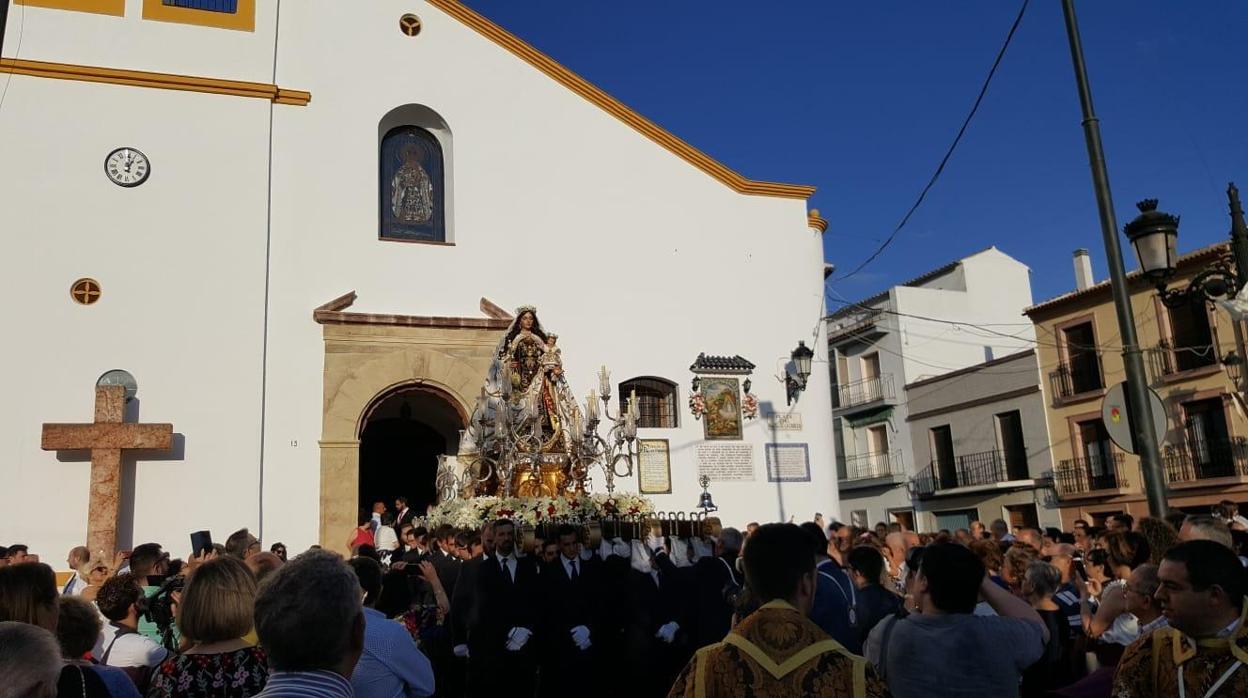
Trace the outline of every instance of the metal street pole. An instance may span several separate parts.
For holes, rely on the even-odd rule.
[[[0,0],[0,57],[2,53],[4,41],[5,30],[7,22],[7,17],[9,10],[10,0]]]
[[[1108,176],[1101,140],[1098,120],[1095,115],[1075,14],[1073,0],[1063,0],[1063,12],[1083,116],[1083,125],[1109,270],[1111,286],[1123,347],[1123,358],[1126,375],[1127,408],[1135,449],[1139,456],[1150,515],[1160,518],[1167,513],[1167,487],[1154,427],[1144,364],[1138,341],[1118,236],[1118,228],[1113,208]]]
[[[1245,223],[1244,212],[1239,197],[1239,192],[1234,183],[1229,183],[1227,191],[1230,213],[1232,221],[1231,236],[1232,247],[1236,268],[1238,285],[1242,287],[1248,284],[1248,227]]]

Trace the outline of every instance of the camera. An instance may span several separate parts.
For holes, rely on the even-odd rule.
[[[156,625],[160,633],[163,645],[171,651],[176,651],[177,647],[173,631],[174,618],[172,593],[181,591],[185,584],[185,575],[170,576],[163,581],[155,593],[150,596],[142,595],[136,605],[140,615]]]

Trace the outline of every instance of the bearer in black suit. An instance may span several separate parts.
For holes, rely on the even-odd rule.
[[[689,593],[683,575],[672,573],[670,566],[661,566],[652,558],[642,561],[634,557],[633,569],[629,570],[629,615],[625,629],[627,666],[637,668],[628,675],[633,685],[629,694],[641,698],[665,695],[693,651],[688,630],[690,618],[685,601]],[[641,554],[640,546],[634,546],[634,556]]]
[[[469,665],[469,695],[489,698],[529,696],[533,695],[537,654],[534,633],[536,629],[537,573],[532,565],[522,564],[515,555],[515,526],[510,520],[499,520],[493,526],[495,554],[483,558],[475,579],[474,610],[469,620],[468,633]]]
[[[585,561],[580,557],[581,548],[577,528],[565,524],[558,527],[556,534],[559,552],[555,560],[545,564],[539,577],[542,593],[541,608],[544,615],[540,631],[541,667],[539,694],[542,698],[586,695],[596,680],[596,672],[601,634],[600,609],[608,599],[603,598],[601,570],[595,560]]]

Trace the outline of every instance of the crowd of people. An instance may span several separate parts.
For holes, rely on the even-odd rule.
[[[1080,520],[1068,530],[1008,527],[1002,520],[924,535],[882,523],[868,530],[837,522],[748,524],[742,531],[708,519],[701,538],[688,541],[651,528],[594,540],[574,521],[527,531],[505,518],[468,531],[442,525],[429,531],[400,498],[393,509],[378,501],[349,536],[347,557],[315,547],[289,559],[282,543],[265,548],[246,528],[180,562],[156,543],[146,543],[106,561],[79,546],[67,554],[71,577],[58,586],[54,571],[22,544],[0,548],[0,696],[148,697],[349,696],[899,696],[1227,697],[1248,695],[1247,522],[1229,501],[1204,514],[1159,519],[1112,515],[1099,526]]]

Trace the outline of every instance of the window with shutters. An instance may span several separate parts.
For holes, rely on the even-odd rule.
[[[659,378],[634,378],[619,385],[620,407],[626,407],[628,399],[635,393],[637,399],[639,416],[638,421],[638,428],[674,428],[678,427],[677,388],[675,383]]]

